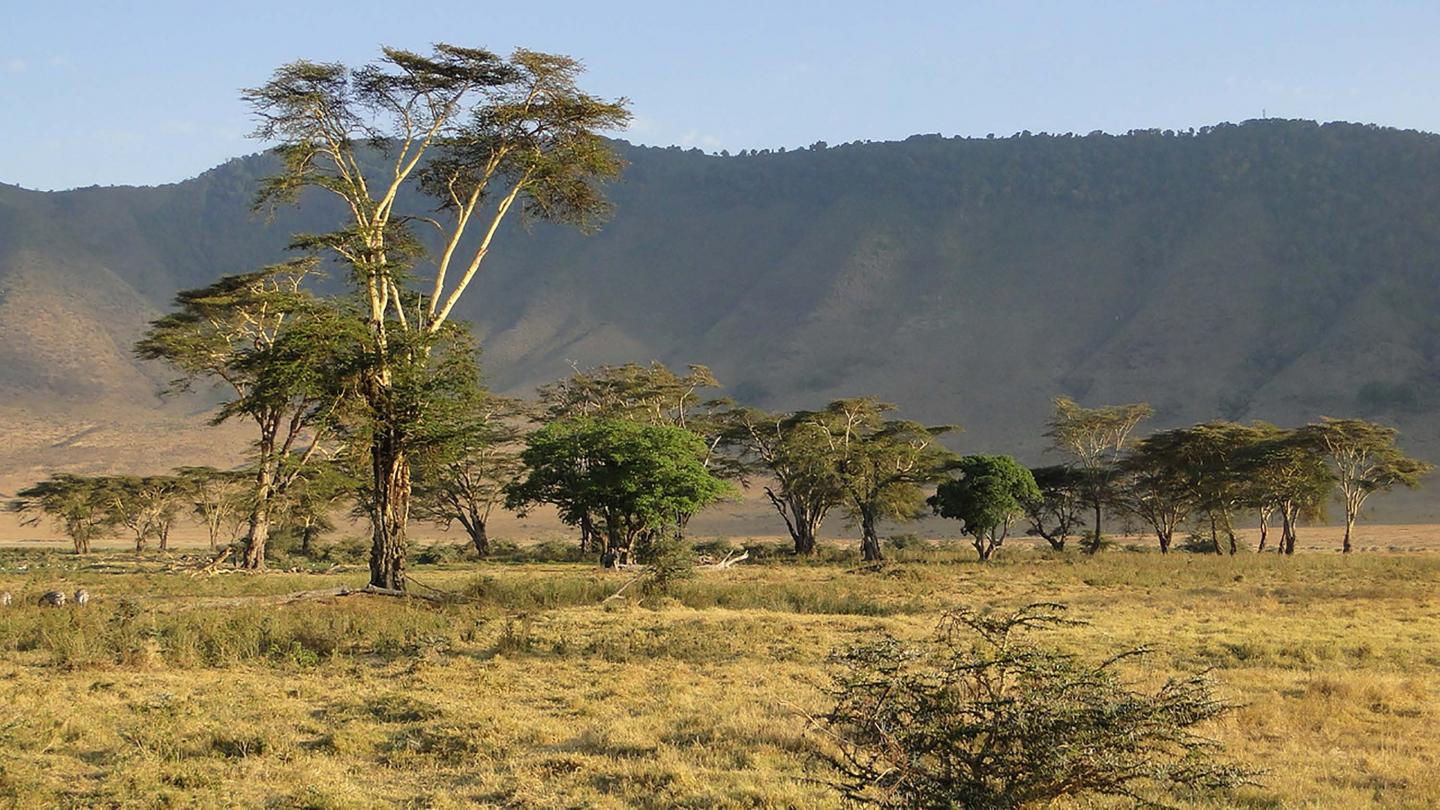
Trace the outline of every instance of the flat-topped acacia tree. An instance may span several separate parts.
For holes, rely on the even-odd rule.
[[[1336,419],[1325,417],[1318,423],[1301,427],[1300,432],[1309,438],[1311,445],[1321,448],[1331,467],[1338,490],[1337,495],[1344,509],[1344,530],[1342,549],[1347,554],[1352,551],[1352,536],[1355,523],[1369,496],[1376,492],[1388,491],[1397,486],[1416,487],[1424,476],[1433,471],[1434,465],[1406,456],[1396,445],[1398,431],[1394,428],[1360,419]]]
[[[526,217],[592,228],[608,209],[601,184],[617,176],[623,164],[599,133],[624,127],[630,117],[624,100],[603,100],[579,90],[580,63],[564,56],[519,49],[507,58],[483,49],[437,44],[428,55],[385,47],[379,60],[357,67],[302,60],[280,67],[266,84],[243,93],[259,121],[255,137],[274,143],[283,169],[263,184],[257,206],[294,201],[304,189],[318,189],[341,200],[346,218],[332,233],[298,237],[297,245],[330,253],[347,266],[368,328],[364,349],[368,361],[360,388],[369,422],[370,493],[367,499],[372,527],[371,584],[385,589],[405,589],[405,538],[411,497],[410,452],[425,417],[424,406],[399,388],[422,375],[430,350],[483,265],[502,223],[517,207]],[[441,249],[420,272],[415,225],[436,229]],[[411,188],[429,203],[405,210]]]
[[[106,534],[113,526],[112,516],[106,507],[104,487],[106,478],[58,473],[17,493],[17,497],[8,504],[9,510],[22,514],[21,525],[34,526],[44,517],[48,517],[71,539],[76,554],[89,554],[93,540]]]
[[[1053,448],[1067,454],[1073,459],[1075,468],[1085,474],[1087,499],[1094,513],[1094,531],[1085,549],[1089,554],[1098,551],[1102,542],[1102,514],[1105,502],[1110,493],[1117,466],[1132,432],[1138,424],[1153,415],[1153,410],[1148,404],[1140,403],[1092,408],[1084,408],[1069,398],[1062,396],[1054,399],[1054,412],[1045,435],[1053,440]]]
[[[155,321],[134,349],[140,358],[163,360],[182,374],[170,385],[170,391],[184,391],[198,382],[218,383],[230,391],[211,421],[216,425],[237,418],[253,422],[256,432],[251,454],[249,494],[243,498],[247,524],[241,566],[263,571],[276,501],[334,433],[336,412],[354,387],[349,375],[358,323],[340,309],[308,292],[305,281],[315,270],[315,259],[306,258],[273,265],[251,273],[226,276],[205,287],[177,293],[175,311]],[[218,526],[207,519],[213,538]]]
[[[861,552],[865,562],[884,560],[876,525],[880,519],[909,520],[921,516],[925,507],[924,487],[940,481],[956,456],[938,442],[939,435],[958,429],[954,426],[926,426],[913,421],[886,419],[895,406],[869,397],[836,400],[821,411],[796,413],[795,417],[830,463],[844,494],[842,505],[862,531]]]

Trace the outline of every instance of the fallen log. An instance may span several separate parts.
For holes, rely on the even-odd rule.
[[[725,570],[749,558],[749,552],[748,550],[733,558],[732,559],[733,551],[727,553],[723,559],[713,564],[700,566],[699,567],[706,570]]]

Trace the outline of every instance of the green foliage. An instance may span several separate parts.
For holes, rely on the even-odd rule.
[[[774,485],[764,485],[764,492],[768,500],[781,516],[793,541],[796,554],[814,556],[819,530],[830,511],[844,502],[846,493],[833,453],[830,432],[814,430],[805,414],[767,412],[754,408],[735,408],[724,415],[725,428],[720,440],[734,455],[743,473],[774,480]]]
[[[981,560],[987,561],[1003,543],[1011,523],[1024,513],[1024,503],[1038,501],[1042,496],[1032,473],[1009,456],[972,455],[960,458],[951,466],[955,477],[940,483],[935,494],[926,500],[936,515],[963,521],[963,531],[972,536],[972,542]]]
[[[1076,468],[1084,474],[1087,497],[1094,513],[1095,522],[1091,541],[1085,549],[1092,553],[1098,549],[1102,539],[1101,515],[1104,503],[1111,494],[1116,468],[1131,434],[1139,423],[1153,415],[1153,408],[1144,403],[1085,408],[1068,397],[1061,396],[1054,399],[1054,412],[1045,435],[1051,439],[1053,448],[1070,456]]]
[[[104,492],[105,479],[65,473],[58,473],[45,480],[20,491],[15,499],[7,503],[8,509],[23,514],[22,523],[33,525],[43,517],[48,517],[71,539],[76,554],[89,553],[93,540],[106,534],[114,524],[114,515],[107,507],[108,503]]]
[[[1219,745],[1199,735],[1195,728],[1222,715],[1231,708],[1215,698],[1203,674],[1173,678],[1151,693],[1130,688],[1113,670],[1116,663],[1143,651],[1121,653],[1097,664],[1029,641],[1025,633],[1072,622],[1064,618],[1062,606],[1041,604],[998,615],[962,610],[947,615],[934,642],[918,646],[890,638],[850,648],[836,657],[840,668],[830,691],[835,704],[821,720],[825,736],[817,750],[834,771],[836,788],[848,799],[861,804],[898,808],[1035,808],[1065,797],[1113,796],[1149,806],[1179,792],[1224,790],[1248,783],[1252,774],[1220,757]]]
[[[1043,537],[1054,550],[1064,551],[1067,539],[1080,527],[1084,526],[1084,520],[1080,513],[1085,482],[1084,474],[1069,465],[1054,465],[1032,468],[1031,472],[1039,492],[1039,497],[1028,498],[1021,503],[1031,527],[1027,533]]]
[[[704,468],[705,445],[695,434],[675,426],[646,424],[616,419],[579,418],[554,421],[528,436],[521,457],[530,471],[527,477],[508,488],[507,507],[521,509],[541,503],[554,504],[565,523],[577,526],[591,518],[607,540],[607,552],[616,564],[627,562],[636,541],[677,526],[681,516],[692,514],[725,495],[730,488]]]
[[[940,480],[954,455],[938,443],[937,437],[955,428],[951,426],[925,426],[912,421],[885,419],[895,406],[870,398],[837,400],[821,411],[796,413],[793,418],[806,435],[800,440],[819,450],[829,463],[845,496],[842,502],[853,521],[862,527],[862,555],[867,562],[884,559],[876,527],[880,519],[908,520],[919,516],[924,508],[923,486]]]

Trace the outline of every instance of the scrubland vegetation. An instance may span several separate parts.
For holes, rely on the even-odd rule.
[[[365,583],[364,572],[187,577],[128,556],[5,553],[0,585],[18,597],[0,616],[6,746],[0,794],[18,806],[170,805],[369,806],[840,806],[832,774],[813,753],[824,740],[809,719],[828,710],[834,652],[888,634],[910,644],[931,637],[944,611],[961,605],[1009,610],[1038,601],[1062,602],[1085,624],[1046,631],[1055,646],[1094,662],[1141,644],[1153,652],[1118,663],[1116,674],[1138,688],[1154,688],[1169,675],[1211,669],[1218,698],[1239,707],[1198,730],[1226,745],[1225,759],[1258,771],[1255,785],[1216,797],[1178,795],[1180,806],[1315,807],[1428,807],[1440,800],[1433,729],[1440,683],[1440,560],[1428,555],[1168,555],[1119,551],[1100,555],[1016,549],[982,566],[968,550],[910,541],[881,569],[858,567],[855,551],[826,548],[822,561],[756,561],[679,582],[669,596],[607,598],[630,578],[586,563],[453,563],[415,568],[414,581],[458,595],[447,605],[362,595],[290,599],[288,594]],[[87,608],[41,609],[32,603],[40,588],[86,586],[95,597]]]

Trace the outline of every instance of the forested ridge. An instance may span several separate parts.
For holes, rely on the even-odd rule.
[[[965,452],[1000,450],[1041,458],[1040,427],[1055,393],[1090,402],[1150,401],[1159,427],[1224,418],[1298,424],[1326,414],[1359,415],[1399,425],[1411,450],[1432,459],[1440,448],[1431,406],[1437,387],[1436,285],[1440,261],[1440,136],[1363,125],[1264,120],[1195,131],[957,139],[921,135],[896,143],[859,143],[727,156],[620,144],[629,168],[609,192],[614,214],[594,237],[542,224],[505,236],[459,314],[476,326],[491,387],[515,392],[564,375],[572,365],[630,362],[707,363],[733,397],[767,407],[795,407],[847,395],[879,395],[920,419],[960,422]],[[270,157],[234,160],[189,181],[152,188],[88,188],[52,194],[0,186],[0,388],[12,406],[64,401],[77,409],[152,408],[164,371],[132,359],[130,344],[177,291],[283,258],[291,233],[329,228],[332,210],[315,198],[269,217],[250,212],[257,181],[274,169]]]

